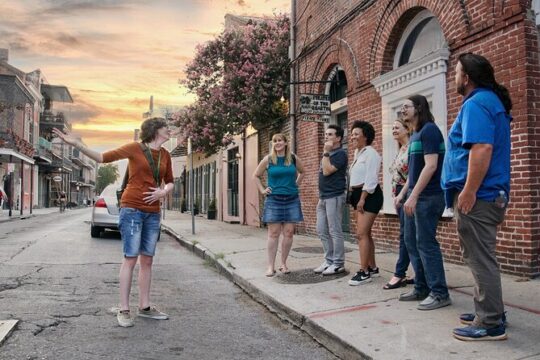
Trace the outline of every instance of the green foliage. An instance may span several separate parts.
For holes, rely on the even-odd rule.
[[[216,203],[215,198],[212,198],[209,203],[208,207],[208,211],[214,211],[218,210],[216,208]]]
[[[118,167],[116,164],[106,164],[99,167],[97,175],[96,186],[96,193],[100,194],[106,186],[113,183],[117,180],[119,176]]]
[[[197,101],[174,115],[175,122],[186,138],[191,138],[194,150],[210,155],[231,143],[234,135],[240,134],[250,125],[258,130],[269,127],[278,127],[287,119],[288,105],[280,100],[281,96],[288,97],[289,67],[288,51],[289,41],[289,18],[284,15],[279,15],[272,19],[266,19],[259,21],[249,21],[245,26],[226,30],[214,39],[198,47],[195,57],[185,68],[185,78],[181,82],[192,93],[197,96]]]

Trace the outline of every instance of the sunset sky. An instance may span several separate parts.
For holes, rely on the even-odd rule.
[[[195,46],[211,39],[223,30],[224,17],[226,13],[261,16],[276,13],[289,13],[291,1],[283,0],[98,0],[1,0],[0,5],[0,48],[9,48],[9,63],[27,73],[39,68],[50,84],[67,86],[74,98],[74,104],[67,107],[66,112],[71,120],[75,132],[82,136],[87,144],[99,150],[111,149],[133,139],[133,130],[140,125],[142,113],[148,110],[149,97],[153,94],[155,106],[183,106],[194,100],[177,82],[183,77],[183,70],[186,64],[194,55]]]

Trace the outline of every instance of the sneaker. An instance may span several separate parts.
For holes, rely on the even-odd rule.
[[[330,265],[325,261],[319,266],[313,270],[316,273],[321,273],[327,269]]]
[[[507,338],[504,325],[500,324],[499,326],[492,328],[488,329],[471,325],[466,327],[461,328],[457,328],[453,330],[453,336],[457,339],[465,341],[491,341],[506,340]]]
[[[134,326],[134,322],[129,310],[126,310],[122,311],[118,311],[117,314],[117,319],[119,326],[124,327],[130,327]]]
[[[353,278],[348,281],[349,286],[357,286],[363,284],[368,283],[372,281],[371,276],[369,272],[367,273],[362,270],[360,270],[355,274]]]
[[[166,320],[170,317],[168,315],[158,310],[155,306],[152,306],[146,309],[139,309],[138,312],[138,316],[141,317],[149,318],[157,320]]]
[[[433,310],[447,306],[451,305],[452,302],[449,296],[445,298],[441,298],[440,296],[432,294],[429,294],[428,297],[423,300],[417,307],[418,310]]]
[[[400,300],[398,301],[421,301],[425,299],[430,294],[426,293],[420,293],[418,292],[414,289],[413,289],[409,291],[409,292],[401,294],[398,299]]]
[[[342,266],[331,264],[333,265],[328,266],[322,273],[322,275],[333,275],[344,272],[345,270],[346,269]]]
[[[374,268],[368,267],[369,274],[371,278],[373,278],[380,277],[379,268],[377,267]]]
[[[465,313],[460,315],[460,322],[465,325],[470,325],[473,323],[475,316],[475,314],[473,313]],[[506,313],[506,310],[502,315],[501,319],[504,326],[505,325],[506,327],[507,324]]]

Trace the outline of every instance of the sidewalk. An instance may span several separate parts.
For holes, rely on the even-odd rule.
[[[445,263],[448,284],[451,289],[452,306],[432,311],[418,311],[415,303],[399,302],[397,298],[399,294],[409,290],[410,286],[394,290],[383,290],[382,286],[391,278],[397,254],[378,251],[377,262],[381,272],[381,277],[368,284],[355,287],[348,286],[347,281],[358,268],[358,250],[356,245],[347,243],[346,265],[349,275],[317,283],[305,283],[323,280],[321,276],[311,274],[311,269],[319,265],[323,259],[322,253],[312,253],[318,250],[323,251],[318,238],[296,235],[287,265],[293,273],[269,278],[264,275],[266,263],[266,229],[230,224],[196,217],[196,235],[191,235],[191,215],[167,210],[163,223],[164,230],[174,236],[186,247],[202,257],[215,263],[219,271],[272,311],[299,327],[341,358],[346,359],[506,359],[540,359],[540,279],[530,280],[504,275],[502,280],[508,320],[507,332],[509,339],[505,341],[491,342],[464,342],[456,340],[451,336],[451,330],[459,325],[458,315],[473,310],[472,290],[473,280],[467,267]],[[290,284],[290,279],[305,280],[298,284]]]
[[[30,210],[24,210],[22,217],[20,214],[20,210],[12,210],[12,217],[9,216],[9,210],[5,209],[0,209],[0,223],[8,221],[28,218],[34,216],[51,214],[52,213],[59,213],[59,207],[53,207],[51,208],[32,209],[32,214],[30,214]]]

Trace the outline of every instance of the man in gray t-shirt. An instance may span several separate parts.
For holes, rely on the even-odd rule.
[[[341,147],[341,143],[344,132],[342,128],[336,125],[329,125],[325,132],[325,139],[324,150],[319,171],[319,201],[317,207],[317,231],[323,245],[325,256],[325,261],[313,271],[328,276],[346,271],[344,265],[344,238],[342,230],[342,221],[343,209],[345,204],[347,158],[347,153]]]

